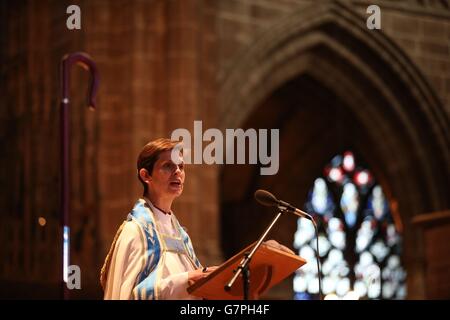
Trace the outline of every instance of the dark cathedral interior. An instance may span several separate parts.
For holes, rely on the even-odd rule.
[[[198,259],[206,266],[220,265],[258,239],[278,212],[276,207],[263,206],[253,197],[257,189],[266,190],[312,217],[317,226],[317,234],[311,222],[290,212],[283,213],[268,235],[307,262],[260,295],[269,300],[353,299],[450,300],[450,0],[197,0],[0,0],[0,139],[2,152],[0,167],[0,299],[104,299],[99,273],[117,230],[143,192],[136,175],[136,158],[145,143],[160,137],[170,138],[178,128],[191,134],[192,163],[185,163],[186,180],[182,195],[174,201],[173,211],[190,237]],[[233,146],[235,153],[245,150],[241,162],[228,155],[229,132],[242,129],[245,139]],[[67,267],[80,276],[77,287],[67,290]],[[213,140],[204,133],[214,133],[215,163],[205,159]]]

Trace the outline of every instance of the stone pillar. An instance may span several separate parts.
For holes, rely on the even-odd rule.
[[[425,253],[424,258],[425,280],[425,294],[427,299],[450,299],[450,253],[448,244],[450,243],[450,210],[435,212],[418,215],[413,219],[413,223],[417,226],[422,229],[424,249]]]
[[[166,124],[167,134],[169,137],[173,130],[179,128],[186,128],[191,132],[192,142],[194,138],[193,125],[195,120],[202,120],[203,130],[213,127],[217,127],[216,114],[216,101],[217,89],[215,76],[217,67],[215,45],[216,40],[214,3],[203,1],[180,1],[168,1],[167,40],[167,112]],[[219,244],[219,224],[217,167],[203,164],[193,164],[186,167],[186,174],[187,178],[183,196],[176,202],[175,207],[180,222],[187,227],[199,257],[204,265],[220,263],[222,259]]]

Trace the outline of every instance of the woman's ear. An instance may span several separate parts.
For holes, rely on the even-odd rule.
[[[139,175],[142,180],[143,181],[147,183],[151,180],[151,177],[148,172],[145,168],[141,168],[139,171]]]

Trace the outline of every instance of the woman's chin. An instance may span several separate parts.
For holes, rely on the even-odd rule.
[[[177,197],[181,195],[183,190],[183,187],[182,186],[178,186],[174,187],[175,186],[170,186],[169,189],[170,194],[171,194]]]

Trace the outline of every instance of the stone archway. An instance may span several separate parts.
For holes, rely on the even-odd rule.
[[[391,202],[398,206],[397,218],[404,227],[405,253],[405,265],[409,272],[408,285],[414,296],[421,296],[423,289],[422,259],[416,251],[420,244],[420,237],[410,226],[411,217],[420,213],[443,209],[449,207],[449,199],[445,193],[449,188],[447,180],[440,170],[449,166],[449,144],[448,122],[442,105],[421,73],[400,49],[382,33],[366,30],[363,18],[341,3],[334,2],[305,7],[266,32],[251,46],[242,51],[223,80],[220,96],[220,116],[222,129],[244,127],[280,128],[280,173],[274,176],[260,177],[253,166],[226,166],[222,172],[222,217],[227,243],[234,238],[235,243],[223,248],[226,254],[237,248],[239,241],[249,241],[264,227],[269,217],[258,218],[259,211],[251,197],[255,188],[266,186],[290,199],[303,195],[322,166],[331,156],[346,147],[351,147],[364,158],[381,183]],[[275,235],[284,240],[294,228],[291,220],[279,226],[285,231]],[[255,230],[246,233],[247,238],[236,240],[246,229]],[[238,216],[246,211],[250,217],[243,219]],[[238,228],[236,232],[230,235],[229,231]],[[320,138],[316,139],[320,132],[325,132]]]

